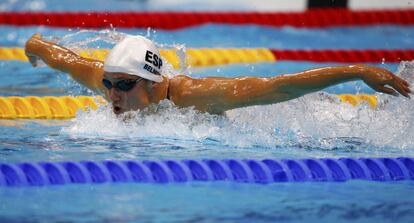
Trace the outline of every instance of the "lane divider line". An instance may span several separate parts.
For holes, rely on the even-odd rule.
[[[274,159],[254,160],[226,159],[228,160],[212,159],[196,160],[192,159],[184,160],[147,160],[137,161],[133,160],[79,161],[47,162],[26,162],[14,164],[0,163],[0,187],[53,186],[71,184],[98,184],[109,183],[113,184],[130,182],[137,183],[153,183],[157,184],[180,183],[199,181],[208,182],[226,181],[228,182],[264,184],[286,182],[342,182],[350,180],[362,180],[382,182],[410,180],[414,180],[414,159],[409,157],[400,157],[396,158],[339,158],[319,159],[315,158],[278,160]],[[284,162],[284,168],[279,167]]]

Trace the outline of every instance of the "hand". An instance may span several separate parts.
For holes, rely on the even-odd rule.
[[[400,94],[410,99],[409,93],[411,93],[410,86],[408,82],[396,76],[391,72],[385,69],[379,67],[367,66],[362,66],[363,71],[362,74],[362,78],[365,83],[376,91],[396,96]]]
[[[39,40],[41,40],[41,35],[39,34],[35,34],[26,42],[25,49],[25,53],[33,67],[35,67],[37,66],[37,62],[39,59],[39,58],[35,53],[33,50],[33,46],[37,44],[35,43]]]

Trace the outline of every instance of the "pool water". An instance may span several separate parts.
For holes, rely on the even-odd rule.
[[[412,194],[412,184],[406,182],[392,183],[381,183],[362,181],[353,181],[344,183],[287,183],[266,185],[244,184],[210,183],[160,185],[140,184],[96,185],[70,185],[61,187],[37,188],[15,188],[0,191],[1,196],[8,198],[1,204],[2,210],[7,206],[8,212],[2,211],[1,222],[152,222],[304,222],[352,222],[411,222],[413,214],[412,203],[412,197],[406,195]]]
[[[118,160],[202,159],[209,158],[265,159],[340,157],[387,157],[414,156],[414,104],[412,100],[378,94],[380,104],[376,110],[365,104],[355,107],[341,102],[333,95],[339,93],[375,93],[360,81],[343,84],[288,102],[265,106],[257,106],[229,111],[225,117],[200,113],[192,109],[178,109],[166,100],[161,103],[156,113],[135,112],[127,122],[116,119],[107,105],[95,111],[79,112],[73,120],[0,120],[0,162],[10,163],[39,161]],[[0,222],[218,222],[273,222],[277,221],[340,222],[411,222],[414,216],[413,182],[384,182],[351,181],[342,183],[285,183],[262,185],[235,183],[194,183],[157,185],[139,184],[73,185],[25,188],[0,188]],[[113,45],[112,36],[122,33],[147,35],[162,47],[169,48],[181,45],[188,47],[259,47],[284,49],[408,49],[413,47],[414,26],[403,26],[338,27],[325,29],[299,29],[290,27],[274,28],[255,26],[208,25],[173,31],[137,29],[121,30],[74,30],[40,27],[22,27],[0,26],[0,46],[5,47],[23,47],[25,41],[36,31],[70,48],[89,47],[109,47]],[[28,63],[16,61],[0,61],[0,96],[53,95],[93,95],[90,91],[77,84],[65,75],[45,67],[33,68]],[[233,77],[248,75],[265,77],[325,66],[342,65],[338,63],[322,63],[279,61],[275,63],[240,64],[202,68],[189,68],[178,71],[194,77],[216,76]],[[385,61],[374,65],[387,68],[414,83],[414,62],[390,63]],[[42,10],[61,10],[46,1],[37,1]],[[10,1],[8,10],[16,10],[14,3]]]

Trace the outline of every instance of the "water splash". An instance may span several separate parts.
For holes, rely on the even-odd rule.
[[[356,107],[343,103],[333,95],[325,93],[314,93],[291,101],[265,106],[255,106],[228,111],[225,116],[220,116],[201,113],[191,108],[179,109],[167,100],[157,106],[153,106],[141,111],[131,112],[122,118],[115,117],[109,106],[103,106],[98,111],[81,112],[72,122],[69,126],[63,129],[64,133],[86,137],[137,138],[169,138],[183,140],[194,140],[204,143],[215,141],[221,144],[239,147],[260,147],[275,148],[292,146],[308,149],[319,149],[330,150],[339,148],[344,149],[350,149],[374,147],[381,151],[388,148],[409,149],[414,149],[414,102],[404,98],[378,94],[379,103],[376,109],[370,109],[366,103]],[[408,76],[414,72],[414,62],[402,62],[398,74],[410,80]]]
[[[256,146],[273,148],[291,146],[309,148],[330,149],[372,145],[378,148],[389,147],[403,149],[414,148],[413,101],[401,98],[393,98],[389,96],[378,95],[380,103],[375,111],[364,104],[357,107],[342,103],[334,96],[322,93],[316,93],[288,102],[265,106],[256,106],[228,111],[226,116],[216,116],[198,112],[191,108],[181,109],[166,101],[155,107],[142,111],[129,113],[128,121],[122,121],[114,116],[109,106],[103,107],[98,110],[79,114],[70,127],[66,128],[62,131],[75,135],[80,135],[92,137],[126,137],[130,138],[139,137],[148,137],[171,138],[185,140],[193,140],[204,142],[213,140],[226,145],[241,147],[249,147]],[[108,44],[114,44],[126,35],[113,30],[94,31],[82,30],[76,33],[65,36],[59,41],[63,44],[75,49],[87,48],[98,41],[102,41]],[[180,73],[190,74],[189,67],[185,64],[186,50],[185,45],[168,45],[156,43],[159,47],[175,49],[180,59],[181,69],[176,71],[171,64],[166,63],[162,71],[170,78]],[[414,78],[412,74],[414,70],[414,62],[402,62],[397,74],[414,84]],[[147,30],[147,35],[151,35],[151,30]]]
[[[114,29],[93,30],[82,29],[76,32],[70,33],[60,38],[58,37],[54,37],[56,42],[66,47],[67,47],[75,52],[79,52],[88,48],[93,48],[91,47],[99,48],[103,47],[104,48],[112,46],[124,38],[126,35],[125,33],[119,32]]]
[[[251,137],[253,133],[257,131],[247,126],[243,126],[224,116],[212,115],[205,113],[201,113],[191,108],[178,108],[169,101],[165,100],[158,105],[151,106],[143,111],[129,112],[122,116],[117,118],[113,113],[110,106],[103,106],[96,111],[82,112],[73,120],[71,125],[63,129],[63,132],[84,137],[92,137],[131,138],[170,138],[184,140],[194,140],[202,142],[209,140],[218,141],[222,142],[228,145],[232,145],[244,147],[257,143],[262,144],[255,137]],[[240,136],[246,138],[240,142]]]

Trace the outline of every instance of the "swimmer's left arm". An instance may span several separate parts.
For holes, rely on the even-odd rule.
[[[170,81],[171,86],[170,91],[170,97],[178,106],[195,106],[197,110],[206,111],[212,113],[221,113],[227,110],[246,106],[271,104],[290,100],[325,88],[337,84],[354,80],[362,80],[373,89],[377,91],[395,95],[397,91],[404,96],[409,97],[410,90],[407,82],[397,77],[390,72],[381,68],[362,65],[327,67],[301,72],[296,74],[276,76],[268,78],[249,77],[235,78],[212,78],[193,79],[188,77],[182,76],[177,77]]]

